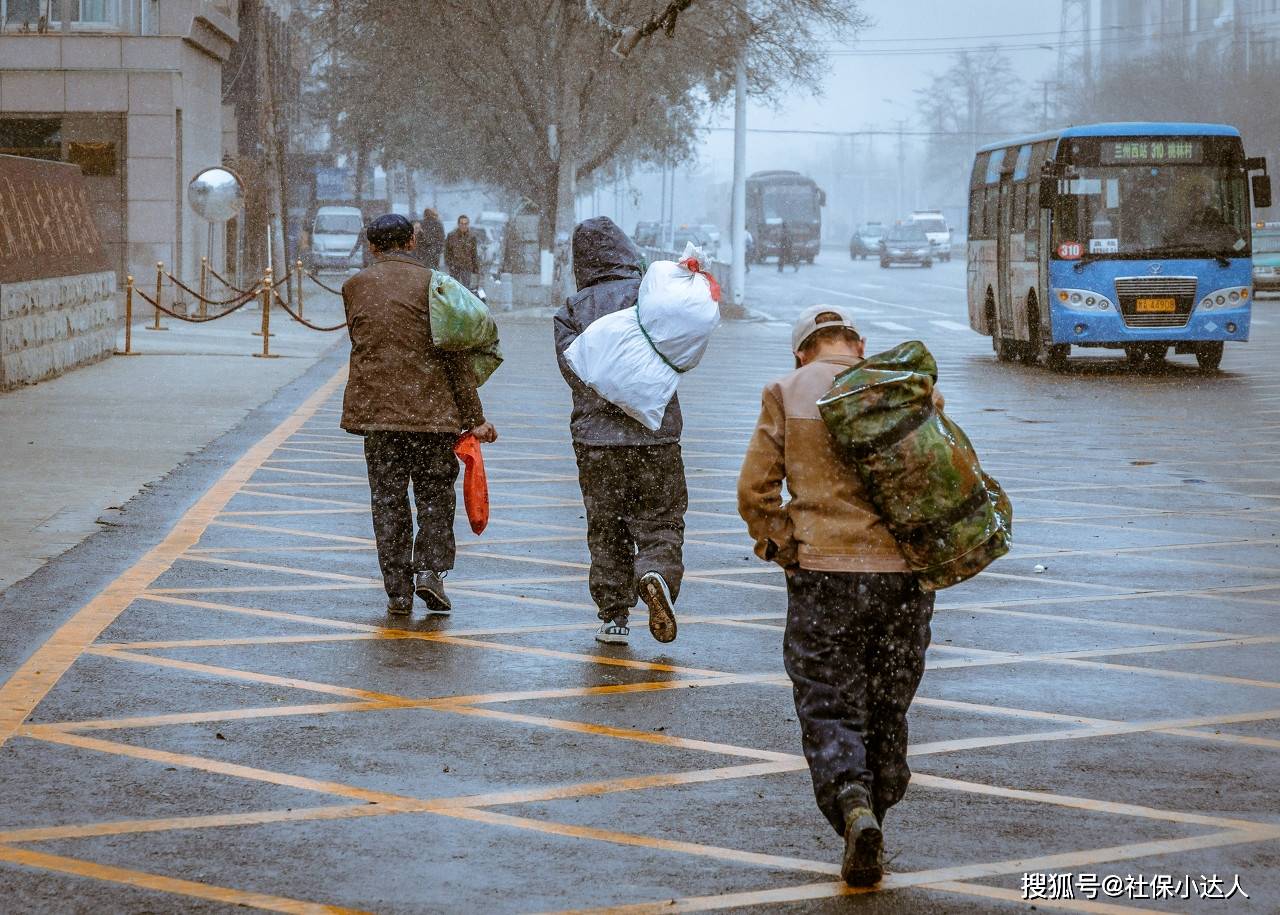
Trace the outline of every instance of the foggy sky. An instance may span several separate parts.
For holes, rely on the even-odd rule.
[[[818,97],[793,93],[779,109],[753,104],[748,107],[748,125],[753,128],[809,129],[851,131],[869,128],[894,129],[896,119],[907,119],[907,130],[917,129],[915,90],[928,86],[930,73],[945,70],[950,61],[947,51],[918,56],[831,56],[827,78]],[[984,36],[1037,32],[1052,34],[1014,38],[991,38],[995,43],[1056,44],[1061,5],[1058,0],[865,0],[863,7],[874,21],[856,42],[840,46],[863,50],[915,47],[948,48],[986,44]],[[769,168],[795,168],[796,143],[817,146],[834,141],[821,137],[773,136],[755,133],[748,138],[748,172]],[[702,163],[718,178],[727,178],[732,168],[732,134],[712,130],[703,144]],[[1056,50],[1010,51],[1010,58],[1028,84],[1042,78],[1056,67]],[[716,126],[733,126],[731,107],[713,119]],[[888,151],[892,138],[876,139],[877,147]],[[884,39],[953,39],[958,40],[926,41],[878,41]]]

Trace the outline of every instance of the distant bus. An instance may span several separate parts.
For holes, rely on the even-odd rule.
[[[1254,207],[1271,205],[1265,158],[1246,158],[1239,132],[1230,126],[1186,123],[1116,123],[1079,126],[987,146],[977,152],[970,183],[967,271],[970,326],[991,338],[998,360],[1063,366],[1073,346],[1123,349],[1131,364],[1163,359],[1169,349],[1194,354],[1203,370],[1217,370],[1226,341],[1248,341],[1252,298],[1250,172]]]
[[[755,242],[755,259],[762,263],[766,258],[779,255],[784,222],[792,237],[794,257],[813,263],[819,251],[821,234],[821,209],[826,203],[826,193],[810,178],[794,171],[761,171],[746,178],[746,227]]]

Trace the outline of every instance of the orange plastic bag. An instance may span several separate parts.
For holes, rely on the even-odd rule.
[[[466,433],[456,443],[454,451],[457,458],[464,463],[463,497],[471,528],[476,535],[482,534],[488,524],[490,509],[488,487],[480,443],[472,433]]]

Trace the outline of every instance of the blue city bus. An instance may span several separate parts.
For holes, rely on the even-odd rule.
[[[967,285],[970,326],[991,338],[998,360],[1063,367],[1073,346],[1123,349],[1131,364],[1163,359],[1169,350],[1196,356],[1202,370],[1217,370],[1226,341],[1248,341],[1252,298],[1250,191],[1254,207],[1270,206],[1270,185],[1264,158],[1246,158],[1238,130],[1224,125],[1181,123],[1114,123],[1077,126],[986,146],[977,153],[970,180]]]

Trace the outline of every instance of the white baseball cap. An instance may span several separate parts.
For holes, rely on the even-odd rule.
[[[814,333],[827,328],[838,327],[849,329],[861,338],[860,333],[849,310],[843,307],[825,304],[817,304],[806,309],[799,317],[793,326],[792,337],[792,345],[793,353],[798,354],[806,342]],[[838,315],[836,320],[828,318],[819,322],[818,318],[822,315]]]

